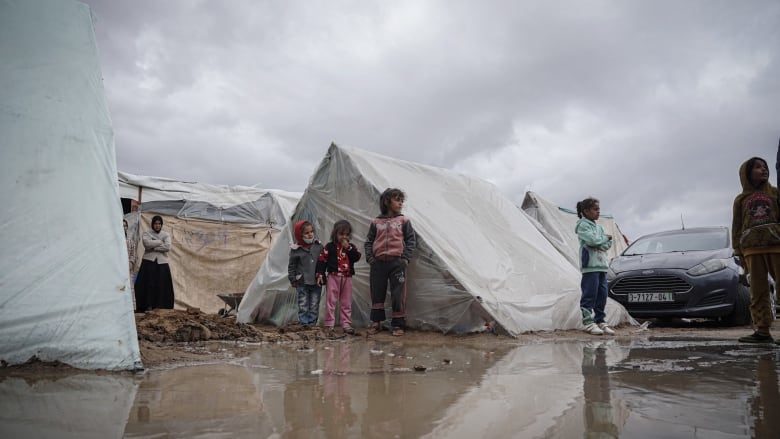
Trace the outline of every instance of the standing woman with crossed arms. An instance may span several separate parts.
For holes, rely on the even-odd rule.
[[[142,242],[145,249],[140,269],[135,283],[136,305],[136,312],[144,312],[151,309],[173,309],[174,303],[174,293],[171,273],[168,262],[168,253],[171,248],[171,238],[169,233],[162,231],[163,221],[160,216],[153,216],[152,221],[152,230],[144,232]]]

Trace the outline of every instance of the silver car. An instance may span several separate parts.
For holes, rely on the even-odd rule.
[[[749,308],[750,298],[744,271],[737,263],[730,244],[730,233],[727,227],[710,227],[666,231],[643,236],[630,245],[622,254],[611,261],[608,272],[609,296],[622,304],[633,317],[640,318],[652,318],[669,319],[679,317],[717,319],[727,325],[746,325],[751,323]],[[773,311],[775,308],[775,294],[773,289]]]

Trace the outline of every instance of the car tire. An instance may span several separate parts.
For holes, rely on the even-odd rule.
[[[748,288],[743,285],[738,285],[738,288],[734,305],[733,312],[729,315],[724,317],[722,321],[727,326],[738,326],[749,325],[751,322],[751,317],[749,308],[750,304],[750,294]]]

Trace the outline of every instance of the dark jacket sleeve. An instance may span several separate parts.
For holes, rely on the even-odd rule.
[[[376,235],[376,227],[373,220],[369,228],[364,246],[366,258],[366,260],[369,264],[373,262],[375,258],[373,251],[373,245]]]
[[[740,237],[742,232],[742,214],[741,201],[742,197],[738,195],[735,199],[733,207],[733,211],[732,226],[731,230],[732,234],[732,247],[734,250],[735,255],[741,255]]]
[[[295,279],[297,264],[297,258],[292,249],[290,253],[288,265],[288,280],[293,283],[297,280]]]
[[[401,257],[409,262],[416,248],[416,234],[409,220],[404,223],[403,231],[404,235],[404,249]]]
[[[347,254],[349,261],[354,264],[355,262],[359,261],[362,255],[354,244],[350,244]]]

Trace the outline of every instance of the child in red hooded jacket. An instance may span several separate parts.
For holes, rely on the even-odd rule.
[[[315,231],[313,225],[308,221],[301,220],[297,222],[294,228],[296,243],[291,246],[288,267],[288,279],[297,292],[299,322],[305,326],[317,325],[318,315],[323,282],[316,276],[316,267],[318,258],[323,248],[322,244],[315,237]]]

